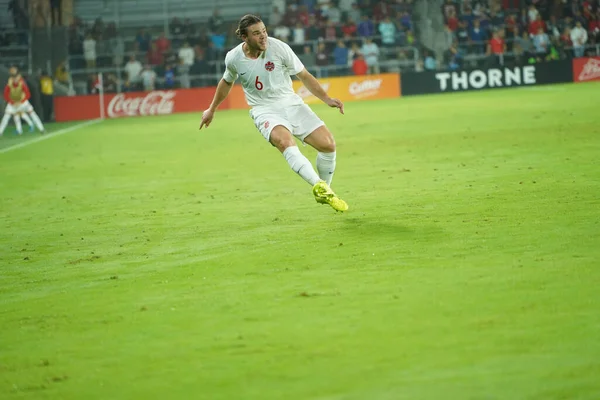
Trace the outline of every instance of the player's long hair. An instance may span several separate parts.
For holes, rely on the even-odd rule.
[[[262,22],[261,18],[255,15],[249,14],[247,14],[242,17],[239,22],[238,27],[236,30],[236,34],[239,39],[243,39],[242,36],[247,36],[248,32],[247,31],[249,26]]]

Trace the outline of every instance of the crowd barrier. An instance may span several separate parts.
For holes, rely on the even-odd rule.
[[[444,71],[340,77],[319,79],[320,83],[330,96],[346,101],[395,98],[403,96],[538,85],[571,82],[600,81],[600,57],[556,61],[513,67],[498,67],[452,71]],[[95,119],[103,117],[114,118],[153,115],[164,115],[187,112],[200,112],[208,108],[214,94],[215,87],[187,89],[163,90],[115,94],[78,96],[55,98],[55,117],[58,122]],[[235,85],[220,109],[248,109],[241,86]],[[293,88],[308,104],[319,102],[299,81],[294,81]]]

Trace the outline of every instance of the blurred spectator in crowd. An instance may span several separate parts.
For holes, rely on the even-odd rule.
[[[104,87],[104,92],[109,93],[115,93],[119,90],[118,80],[115,74],[113,73],[107,73],[103,83]]]
[[[291,33],[290,27],[289,29],[288,26],[284,25],[280,25],[275,28],[274,33],[273,33],[275,37],[285,42],[289,42],[289,38]]]
[[[352,68],[354,75],[360,76],[362,75],[366,75],[368,72],[369,67],[368,66],[363,55],[359,53],[358,53],[356,57],[353,61]]]
[[[50,8],[52,25],[55,26],[61,26],[62,24],[62,0],[50,0]]]
[[[136,86],[140,83],[141,79],[141,73],[143,69],[142,64],[136,59],[134,55],[131,55],[129,60],[126,64],[124,68],[129,78],[130,83],[134,86]]]
[[[198,86],[202,87],[206,86],[208,81],[206,77],[198,77],[196,76],[209,74],[210,70],[208,65],[204,58],[204,53],[199,53],[201,54],[197,54],[195,61],[193,65],[190,70],[190,75],[197,77],[194,81],[194,86]]]
[[[343,40],[338,40],[333,52],[334,63],[336,66],[336,72],[341,75],[346,75],[347,73],[349,51],[345,44]]]
[[[301,22],[297,22],[296,26],[293,30],[293,43],[296,44],[303,44],[306,40],[305,33],[305,29]]]
[[[494,31],[492,39],[488,42],[487,49],[487,56],[489,57],[491,65],[504,65],[504,56],[506,52],[506,44],[504,40],[501,36],[501,34],[499,30]]]
[[[183,43],[183,45],[178,54],[179,58],[183,64],[188,65],[186,66],[190,67],[193,65],[195,56],[193,48],[191,47],[187,41]]]
[[[165,33],[163,32],[155,42],[157,50],[163,53],[170,51],[171,47],[171,43],[169,39],[167,38]]]
[[[283,19],[283,16],[280,11],[278,7],[274,6],[269,16],[268,22],[269,26],[274,27],[280,25]]]
[[[392,12],[392,10],[390,6],[386,1],[382,0],[379,0],[375,5],[373,9],[373,17],[375,21],[376,22],[380,22],[384,20],[385,18],[390,16]]]
[[[537,34],[541,28],[544,32],[546,28],[546,27],[544,22],[539,14],[537,14],[536,19],[530,22],[528,26],[528,31],[531,36],[537,35]]]
[[[325,40],[330,41],[335,41],[338,37],[338,31],[336,26],[331,21],[327,21],[325,29]]]
[[[101,86],[100,82],[100,78],[98,74],[90,74],[88,78],[88,92],[92,94],[97,94],[100,92]]]
[[[550,40],[547,34],[545,33],[543,28],[539,28],[537,34],[533,38],[533,42],[536,54],[538,59],[542,59],[546,56],[550,49]]]
[[[463,55],[457,40],[454,40],[447,52],[447,58],[448,66],[450,70],[457,70],[462,67]]]
[[[151,91],[155,90],[155,85],[157,76],[155,72],[151,67],[150,65],[146,65],[140,75],[144,91]]]
[[[528,19],[530,23],[542,18],[541,17],[540,14],[535,5],[533,3],[529,5],[529,8],[527,12]]]
[[[155,66],[162,65],[164,61],[164,57],[163,53],[159,51],[157,46],[155,42],[151,44],[151,48],[147,53],[147,63],[152,66]]]
[[[315,54],[311,51],[311,47],[309,45],[305,45],[303,49],[303,53],[299,54],[299,58],[301,61],[306,67],[308,69],[312,71],[312,69],[316,64],[316,58]]]
[[[209,19],[208,23],[209,29],[212,34],[222,33],[223,26],[224,24],[224,20],[220,15],[219,9],[215,8],[212,15]]]
[[[320,68],[320,72],[321,72],[320,76],[325,78],[328,77],[329,72],[327,68],[329,65],[329,55],[328,57],[326,46],[324,42],[319,42],[317,49],[316,56],[316,65]]]
[[[146,52],[150,49],[151,39],[151,35],[144,29],[140,29],[134,40],[137,42],[139,50],[142,52]]]
[[[96,57],[97,59],[96,50],[96,41],[92,36],[92,35],[88,33],[83,43],[83,53],[87,68],[92,69],[96,67]]]
[[[351,68],[353,67],[354,60],[357,58],[361,51],[360,47],[357,42],[352,42],[348,55],[348,67]]]
[[[353,19],[349,18],[348,18],[341,28],[342,32],[344,38],[351,38],[356,36],[357,28],[357,27]]]
[[[26,4],[22,4],[22,2],[18,0],[10,0],[7,5],[7,10],[12,13],[13,18],[13,22],[16,29],[29,29],[29,20],[27,8]]]
[[[573,53],[576,58],[583,57],[585,52],[585,46],[588,39],[588,35],[586,30],[582,26],[581,22],[577,21],[574,28],[572,29],[570,34],[573,45]]]
[[[325,14],[327,21],[332,23],[336,25],[341,23],[342,18],[342,14],[339,8],[335,7],[331,2],[330,5],[327,10]]]
[[[363,15],[361,21],[358,25],[357,31],[359,36],[364,37],[369,37],[374,36],[375,32],[375,28],[373,23],[369,18],[367,15]]]
[[[118,34],[116,37],[110,40],[109,46],[112,50],[113,56],[113,64],[118,66],[122,65],[124,61],[125,45],[123,38]]]
[[[378,47],[376,43],[369,37],[365,38],[361,49],[361,53],[364,57],[366,62],[369,69],[369,74],[379,74],[380,70],[379,65],[379,56],[380,52]]]
[[[305,27],[309,25],[310,18],[310,14],[306,5],[302,5],[299,9],[298,16],[298,21]]]
[[[171,89],[175,87],[175,73],[173,68],[171,64],[168,64],[165,69],[164,80],[164,88],[169,89]]]
[[[449,15],[446,19],[446,23],[449,28],[452,32],[456,32],[458,29],[459,25],[459,21],[455,13],[456,12],[452,10]]]
[[[53,95],[54,93],[53,82],[51,78],[46,71],[42,71],[40,78],[40,87],[42,107],[43,109],[42,118],[44,122],[48,122],[52,120],[53,106]]]
[[[436,60],[430,52],[425,51],[424,54],[424,69],[428,71],[433,71],[437,70],[437,62]]]
[[[534,47],[528,32],[524,31],[522,35],[516,37],[513,51],[517,59],[517,63],[524,64],[528,60],[534,55],[535,51]]]
[[[182,59],[177,67],[177,75],[179,79],[180,85],[180,87],[186,89],[191,87],[190,71],[191,67],[190,65],[185,64]]]
[[[378,29],[381,36],[381,41],[383,46],[389,46],[387,47],[395,46],[396,42],[396,26],[391,20],[389,16],[385,16],[383,20],[380,23]]]
[[[123,83],[120,89],[124,92],[131,92],[136,90],[135,86],[131,81],[127,73],[124,74]]]
[[[174,17],[171,21],[169,25],[169,27],[170,33],[172,38],[182,38],[183,36],[183,25],[179,19],[180,18]]]
[[[411,16],[406,10],[402,15],[399,20],[402,29],[407,30],[412,30],[412,21]]]
[[[310,22],[309,26],[306,31],[306,34],[307,40],[313,41],[321,38],[323,34],[322,30],[318,24],[315,16],[314,15],[310,17]]]
[[[485,33],[480,26],[480,21],[477,19],[473,21],[473,26],[469,33],[469,37],[471,45],[472,52],[478,54],[483,53],[484,48],[483,43],[486,38]]]
[[[196,27],[192,22],[190,18],[186,18],[182,27],[182,33],[187,41],[191,43],[189,44],[195,45],[196,43],[197,35],[197,31]]]
[[[355,22],[361,21],[362,15],[361,11],[356,1],[354,1],[351,9],[347,14],[347,18]]]

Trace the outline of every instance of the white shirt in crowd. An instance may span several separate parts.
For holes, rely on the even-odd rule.
[[[364,56],[366,62],[369,67],[374,66],[378,64],[379,49],[377,45],[373,43],[368,44],[366,43],[362,45],[361,52]]]
[[[193,48],[189,46],[185,47],[182,47],[179,51],[178,55],[185,65],[191,66],[194,63],[195,55]]]
[[[129,79],[132,83],[136,83],[140,81],[140,75],[142,71],[143,70],[142,65],[139,61],[135,60],[136,61],[130,61],[126,64],[124,68],[128,75]]]
[[[290,29],[286,26],[282,25],[275,27],[274,33],[274,37],[278,38],[288,43],[291,32]]]
[[[87,60],[96,60],[96,42],[94,39],[90,38],[91,39],[85,39],[83,42],[83,47],[84,59]]]
[[[293,31],[293,43],[296,44],[303,44],[305,41],[305,29],[302,27],[295,27]]]
[[[570,37],[574,47],[580,47],[585,45],[588,39],[587,31],[584,29],[580,27],[575,27],[571,30]]]
[[[528,17],[530,22],[532,22],[536,20],[538,15],[539,15],[539,11],[537,9],[533,8],[528,10]]]
[[[155,86],[156,77],[156,73],[151,69],[147,68],[149,69],[145,69],[141,74],[141,77],[143,84],[145,90],[154,90]]]
[[[225,58],[226,69],[223,78],[226,82],[233,83],[239,76],[249,107],[275,107],[279,108],[303,103],[302,98],[294,92],[290,75],[296,75],[304,70],[304,66],[289,45],[273,37],[269,37],[266,51],[256,59],[250,59],[245,55],[242,47],[243,42],[228,52]]]
[[[352,4],[355,3],[356,0],[340,0],[338,4],[339,9],[344,12],[347,12],[351,10],[352,8]]]

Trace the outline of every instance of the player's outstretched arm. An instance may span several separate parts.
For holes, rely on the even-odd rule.
[[[214,114],[220,105],[226,98],[230,92],[233,84],[221,79],[218,85],[212,102],[209,108],[203,112],[200,127],[201,130],[204,126],[208,128],[212,121]]]
[[[309,72],[305,68],[300,72],[296,76],[300,79],[304,85],[314,96],[318,98],[330,107],[334,107],[339,109],[341,114],[344,114],[344,104],[340,100],[333,98],[329,97],[316,78]]]

